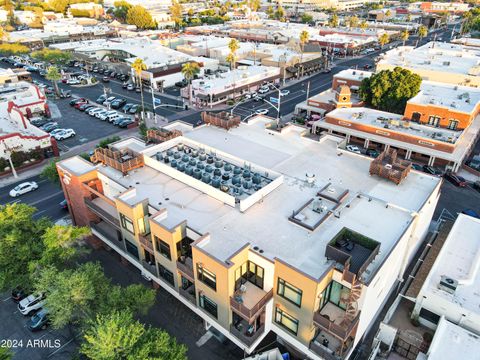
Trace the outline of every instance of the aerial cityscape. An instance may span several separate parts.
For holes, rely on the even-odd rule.
[[[0,360],[148,360],[479,360],[480,344],[480,2],[347,0],[25,0],[4,0],[0,2],[0,286]]]

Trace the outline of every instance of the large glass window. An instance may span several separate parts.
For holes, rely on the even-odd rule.
[[[139,255],[137,246],[136,246],[129,241],[125,239],[125,243],[127,252],[129,253],[137,259],[139,259]]]
[[[275,313],[275,322],[280,325],[288,331],[297,336],[298,330],[299,321],[287,313],[277,307]]]
[[[133,222],[132,220],[123,214],[120,214],[121,223],[122,227],[132,234],[136,233],[135,232]]]
[[[203,294],[199,296],[199,303],[201,308],[202,308],[214,317],[217,318],[218,314],[217,304],[204,295]]]
[[[235,274],[235,290],[239,289],[241,285],[248,281],[252,283],[262,289],[264,284],[264,269],[253,262],[247,261],[238,268],[236,269]]]
[[[460,121],[452,119],[450,120],[449,121],[449,125],[447,127],[448,129],[455,130],[457,129],[459,122]]]
[[[216,291],[216,275],[203,267],[204,266],[197,265],[197,276],[199,280],[211,288]]]
[[[157,251],[159,251],[161,255],[162,255],[169,260],[171,260],[171,253],[169,244],[161,240],[157,237],[155,236],[156,241],[157,245]]]
[[[173,286],[174,286],[174,278],[173,273],[166,268],[160,264],[159,265],[159,273],[161,278],[162,278],[166,281]]]
[[[350,289],[335,281],[332,281],[322,293],[320,305],[320,310],[325,306],[327,302],[330,302],[341,308],[345,310],[347,306]]]
[[[440,118],[439,116],[430,115],[428,119],[428,125],[431,125],[437,127],[439,126]]]
[[[280,278],[278,278],[277,294],[301,308],[302,294],[302,290],[292,285],[284,280]]]

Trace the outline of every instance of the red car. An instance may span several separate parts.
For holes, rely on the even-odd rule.
[[[84,101],[81,101],[74,104],[74,108],[79,109],[80,107],[80,106],[88,104],[88,100]]]
[[[466,187],[467,185],[467,181],[462,177],[457,175],[450,172],[449,172],[444,175],[445,179],[446,179],[453,184],[458,187]]]

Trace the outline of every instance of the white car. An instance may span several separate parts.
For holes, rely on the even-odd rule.
[[[108,112],[108,110],[104,109],[102,109],[102,110],[95,113],[94,115],[96,118],[100,118],[100,116],[102,116]]]
[[[44,306],[45,302],[45,298],[43,294],[32,294],[25,298],[20,301],[18,305],[18,309],[23,315],[27,316],[32,314]]]
[[[267,93],[268,91],[269,93],[269,88],[267,87],[261,87],[258,89],[258,93],[263,94]]]
[[[55,136],[55,134],[58,134],[64,131],[64,129],[58,128],[60,129],[55,129],[50,132],[50,136]]]
[[[280,92],[280,96],[285,96],[289,95],[290,91],[288,90],[281,90]]]
[[[76,135],[75,131],[72,129],[59,129],[61,130],[60,132],[56,132],[53,136],[56,140],[62,140],[73,137]]]
[[[260,115],[264,115],[268,114],[269,110],[267,109],[257,109],[255,112],[255,114]]]
[[[10,197],[16,197],[34,190],[38,189],[38,185],[36,182],[32,181],[33,182],[25,182],[18,185],[9,192]]]
[[[87,111],[88,114],[92,116],[93,116],[97,113],[105,109],[99,108],[94,107],[88,110]]]
[[[109,97],[103,102],[104,107],[105,106],[106,106],[112,103],[116,98],[113,96]]]
[[[65,82],[69,85],[75,85],[80,84],[80,80],[76,79],[70,79]]]
[[[118,113],[115,111],[106,111],[106,112],[100,115],[99,118],[100,120],[105,121],[109,118],[107,117],[114,115]]]
[[[123,116],[119,115],[121,114],[115,112],[114,114],[111,114],[107,116],[106,121],[107,121],[111,123],[115,122],[113,121]]]
[[[347,144],[346,149],[349,151],[354,153],[361,154],[361,152],[359,148],[357,147],[359,146],[353,145],[348,145]]]

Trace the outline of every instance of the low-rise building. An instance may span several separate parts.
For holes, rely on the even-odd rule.
[[[460,14],[466,12],[470,9],[470,4],[462,2],[440,2],[437,1],[433,2],[418,2],[410,3],[408,6],[409,11],[420,11],[427,14],[431,13],[444,14],[442,13]]]
[[[0,69],[0,84],[3,84],[16,83],[20,81],[31,81],[31,73],[23,69],[13,69],[9,68],[7,69]]]
[[[104,14],[104,10],[102,5],[97,3],[91,2],[87,2],[89,3],[80,3],[70,4],[69,6],[69,10],[72,15],[75,16],[79,15],[87,17],[95,18],[99,18],[103,16]]]
[[[400,66],[418,74],[425,80],[435,81],[449,83],[456,85],[463,85],[475,87],[480,87],[480,66],[478,62],[480,54],[480,49],[472,47],[449,43],[435,42],[430,42],[417,48],[410,46],[400,47],[387,51],[381,58],[377,64],[377,71],[394,68]]]
[[[245,123],[218,122],[230,130],[205,125],[196,128],[175,123],[148,138],[167,140],[151,146],[132,138],[112,144],[109,149],[97,149],[91,163],[79,157],[62,160],[56,164],[74,224],[90,226],[98,244],[108,246],[203,319],[207,327],[225,336],[248,353],[252,352],[270,330],[287,343],[313,360],[348,358],[371,325],[426,234],[438,199],[441,179],[410,170],[410,165],[399,163],[403,181],[397,185],[388,179],[392,173],[385,170],[383,177],[369,174],[383,164],[337,148],[342,139],[326,135],[318,141],[304,137],[304,128],[291,125],[279,131],[269,129],[270,119],[258,117]]]

